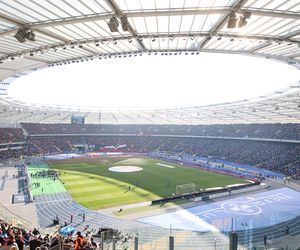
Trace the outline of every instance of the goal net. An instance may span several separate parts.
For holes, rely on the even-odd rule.
[[[180,195],[192,193],[197,191],[196,186],[194,183],[188,183],[186,184],[176,185],[176,195]]]

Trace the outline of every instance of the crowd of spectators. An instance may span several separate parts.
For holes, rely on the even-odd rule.
[[[67,250],[71,249],[78,250],[92,250],[98,249],[100,250],[104,248],[101,244],[101,236],[106,243],[107,249],[111,249],[112,242],[113,238],[118,245],[124,249],[128,249],[126,243],[131,239],[133,239],[134,235],[130,233],[124,233],[120,231],[109,228],[101,228],[92,230],[89,230],[89,226],[87,226],[81,231],[74,233],[74,229],[71,233],[65,235],[61,233],[47,234],[42,234],[36,227],[32,230],[26,230],[21,226],[15,226],[0,219],[0,249],[9,250],[38,250],[59,249],[63,249]],[[63,230],[63,227],[59,228]]]
[[[244,164],[248,164],[267,169],[284,173],[298,179],[300,178],[300,144],[285,142],[260,141],[247,140],[252,138],[287,139],[300,140],[300,124],[282,124],[216,125],[200,125],[196,126],[184,125],[94,125],[48,124],[34,124],[26,123],[21,125],[28,132],[27,141],[27,145],[21,150],[15,150],[9,149],[4,151],[0,151],[0,159],[17,158],[22,154],[29,155],[72,152],[76,151],[76,145],[92,145],[94,150],[98,150],[102,147],[109,146],[127,145],[121,149],[127,152],[135,152],[146,153],[154,151],[159,151],[172,152],[177,154],[188,153],[193,155]],[[194,138],[189,136],[209,136],[217,138]],[[221,139],[220,137],[242,138],[240,140],[228,139]],[[1,135],[2,139],[6,137]]]
[[[283,173],[292,176],[298,180],[300,177],[300,144],[296,143],[289,143],[266,141],[232,140],[226,139],[183,138],[175,137],[167,137],[153,136],[149,137],[129,136],[85,136],[84,138],[76,136],[63,136],[52,138],[43,137],[45,138],[35,137],[31,138],[31,142],[34,142],[34,150],[42,149],[46,148],[49,140],[56,146],[51,148],[54,150],[47,153],[59,153],[58,148],[68,153],[75,149],[70,145],[79,145],[84,143],[88,145],[94,145],[95,152],[105,146],[110,146],[127,145],[122,147],[122,151],[129,152],[146,153],[156,151],[161,151],[178,154],[190,154],[196,156],[205,157],[209,159],[222,160],[235,163],[246,164]],[[43,150],[38,153],[43,153]]]
[[[2,160],[15,159],[19,159],[22,154],[24,153],[24,149],[23,148],[17,149],[12,149],[8,148],[4,150],[1,150],[0,153],[0,161]]]
[[[137,124],[129,125],[119,125],[105,124],[101,125],[91,124],[82,125],[70,124],[47,124],[27,123],[23,123],[22,126],[30,135],[39,134],[114,134],[126,134],[146,136],[149,135],[170,135],[193,136],[214,136],[219,137],[262,138],[277,139],[296,140],[300,140],[300,124],[291,124],[293,123],[283,124],[278,123],[272,124],[238,124],[216,125],[135,125]]]
[[[63,236],[58,234],[50,235],[52,234],[41,235],[38,229],[34,228],[33,230],[28,231],[21,227],[16,227],[11,224],[4,221],[0,220],[0,249],[9,250],[22,250],[26,249],[33,250],[40,249],[38,250],[56,249],[55,246],[63,246],[63,249],[73,249],[77,250],[84,249],[100,249],[99,245],[94,241],[92,237],[88,236],[87,237],[83,236],[81,232],[78,232],[74,235]]]
[[[26,141],[25,136],[22,129],[20,128],[0,128],[0,160],[7,160],[13,158],[19,158],[20,156],[23,152],[23,145]]]
[[[61,135],[58,137],[39,137],[41,138],[28,137],[27,142],[26,154],[29,155],[46,154],[56,152],[56,153],[60,153],[73,150],[73,144],[71,144],[68,140],[62,139]]]
[[[25,137],[21,128],[0,128],[0,144],[8,143],[19,142],[23,142],[25,141]]]

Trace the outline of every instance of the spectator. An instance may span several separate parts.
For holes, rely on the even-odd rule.
[[[9,249],[14,248],[16,250],[18,250],[18,246],[16,242],[15,241],[15,237],[12,235],[10,235],[7,239],[5,243],[4,250],[11,250]]]
[[[77,237],[75,241],[74,240],[75,250],[80,250],[84,249],[86,241],[84,237],[81,234],[81,232],[77,232]]]
[[[24,250],[24,245],[25,243],[22,235],[20,234],[17,235],[16,244],[18,245],[18,249],[20,250]]]
[[[29,244],[30,250],[34,250],[38,247],[39,247],[44,243],[35,235],[34,234],[31,238],[31,241],[30,239]]]

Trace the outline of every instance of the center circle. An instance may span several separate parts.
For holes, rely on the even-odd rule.
[[[142,171],[143,169],[142,167],[134,166],[112,166],[114,167],[110,167],[109,170],[113,172],[135,172]]]

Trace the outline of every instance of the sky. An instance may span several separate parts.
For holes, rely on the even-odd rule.
[[[145,108],[186,107],[220,103],[252,98],[271,93],[296,83],[300,78],[300,71],[290,66],[276,61],[259,58],[239,55],[217,54],[200,53],[199,55],[162,56],[145,54],[142,56],[122,58],[116,58],[88,61],[43,69],[19,78],[9,85],[8,93],[13,99],[29,103],[57,105],[86,106],[105,108]]]

